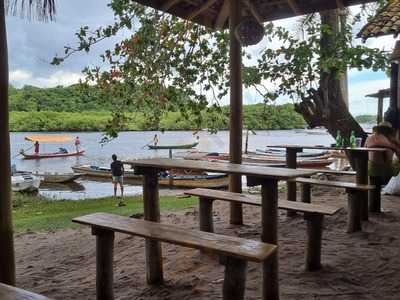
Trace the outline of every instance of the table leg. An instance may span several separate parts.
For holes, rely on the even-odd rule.
[[[286,148],[286,162],[287,168],[290,168],[295,169],[297,166],[297,152],[299,152],[300,151],[296,148]],[[296,201],[297,196],[296,191],[296,182],[287,182],[287,200],[290,201]],[[296,215],[296,213],[297,212],[288,210],[287,212],[287,216],[292,217]]]
[[[277,245],[278,208],[278,181],[274,179],[268,179],[263,182],[261,191],[262,199],[262,229],[261,240],[264,242]],[[268,263],[263,263],[263,300],[272,300],[279,299],[279,290],[278,267],[278,250]]]
[[[380,177],[371,176],[370,178],[369,176],[369,184],[375,186],[375,189],[369,191],[368,195],[369,205],[369,211],[371,212],[380,213],[381,211],[381,189],[382,189]]]
[[[243,225],[243,211],[242,204],[238,203],[231,202],[230,205],[230,224],[237,225]],[[229,177],[230,181],[229,186],[229,191],[232,192],[238,193],[242,193],[242,180],[241,175],[233,174],[229,175]]]
[[[368,152],[364,151],[360,151],[352,154],[355,160],[356,174],[356,183],[361,184],[368,184]],[[368,221],[368,192],[361,192],[356,194],[360,197],[361,213],[361,220],[366,221]]]
[[[144,219],[149,221],[160,222],[159,190],[158,179],[158,172],[154,169],[147,169],[143,175],[143,191],[144,213]],[[163,279],[162,254],[161,251],[161,243],[155,240],[146,239],[145,245],[146,259],[146,271],[148,284],[155,284],[162,283]]]

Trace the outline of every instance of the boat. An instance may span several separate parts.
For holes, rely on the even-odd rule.
[[[70,152],[64,148],[59,148],[59,151],[55,152],[47,153],[26,153],[24,149],[20,150],[19,154],[23,156],[24,159],[38,159],[53,158],[57,158],[75,156],[80,156],[85,154],[85,150],[81,150],[77,149],[77,151]],[[24,140],[30,141],[36,143],[63,143],[72,141],[74,139],[70,136],[62,135],[35,135],[31,136],[26,136]]]
[[[164,186],[184,188],[194,188],[198,187],[209,188],[224,188],[228,186],[229,182],[229,178],[226,174],[210,173],[205,173],[199,174],[188,172],[176,174],[168,172],[161,173],[159,177],[159,185]],[[72,166],[73,172],[85,173],[85,177],[100,178],[111,180],[111,170],[109,167],[105,167],[89,165]],[[124,180],[130,183],[141,184],[142,182],[142,176],[135,174],[133,169],[127,169],[124,173]]]
[[[43,182],[46,183],[70,183],[81,177],[86,174],[82,173],[46,173],[42,174],[36,174],[36,175],[41,177]]]
[[[11,187],[12,191],[17,192],[34,192],[38,190],[41,182],[41,178],[30,173],[26,172],[15,172],[11,177]]]
[[[162,149],[190,149],[196,147],[199,143],[197,142],[195,142],[190,144],[172,145],[153,145],[149,144],[147,145],[149,149],[155,150]]]
[[[271,148],[267,147],[266,149],[256,149],[256,153],[254,154],[265,154],[278,157],[285,157],[286,155],[286,150],[282,149]],[[329,151],[313,150],[304,150],[303,152],[299,152],[297,153],[297,157],[301,158],[310,157],[320,157],[329,154]]]

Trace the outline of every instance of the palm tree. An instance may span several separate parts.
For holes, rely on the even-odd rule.
[[[52,20],[55,14],[55,0],[0,0],[0,173],[0,249],[0,282],[15,285],[15,265],[12,222],[11,211],[11,189],[10,158],[9,120],[8,105],[8,87],[9,83],[6,26],[5,18],[6,12],[14,14],[20,13],[22,16],[33,17],[39,20]]]

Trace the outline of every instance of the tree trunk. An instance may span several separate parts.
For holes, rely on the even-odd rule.
[[[344,92],[342,78],[344,77],[331,69],[329,70],[322,70],[320,76],[320,87],[316,90],[311,88],[308,92],[308,96],[304,97],[300,103],[295,106],[295,110],[302,115],[310,127],[324,126],[333,137],[336,137],[338,129],[348,144],[351,131],[354,131],[356,136],[366,139],[367,135],[350,113],[346,104],[346,96]],[[322,25],[328,25],[332,30],[333,34],[321,33],[321,39],[320,43],[321,51],[321,60],[328,58],[332,55],[332,51],[335,47],[335,35],[340,31],[340,19],[337,9],[320,12]]]
[[[9,126],[8,101],[8,64],[7,41],[5,18],[5,12],[4,1],[0,1],[0,142],[0,169],[1,173],[0,180],[0,282],[12,285],[15,285],[15,264],[13,238],[13,232],[11,210],[11,194],[10,187],[11,183],[10,164],[10,149]]]

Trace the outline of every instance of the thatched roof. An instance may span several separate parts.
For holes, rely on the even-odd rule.
[[[244,9],[243,16],[252,15],[258,20],[263,22],[291,17],[319,11],[332,9],[359,4],[374,2],[374,0],[242,0]],[[214,29],[227,28],[229,17],[229,2],[233,0],[133,0],[146,6],[170,13],[174,15]]]
[[[371,37],[377,37],[392,34],[396,37],[400,32],[400,0],[392,0],[373,18],[364,26],[357,36],[363,39],[364,41]]]
[[[386,89],[383,89],[378,91],[378,92],[371,94],[366,95],[366,97],[377,98],[387,98],[391,96],[391,92],[390,88]]]

